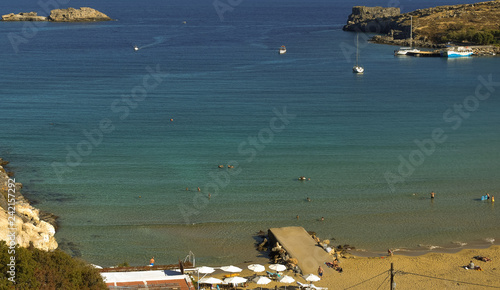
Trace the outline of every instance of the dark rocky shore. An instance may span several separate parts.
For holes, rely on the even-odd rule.
[[[473,46],[478,55],[491,55],[500,53],[499,39],[500,31],[498,24],[500,20],[500,0],[470,4],[443,6],[417,10],[412,12],[401,14],[399,8],[389,7],[372,7],[356,6],[352,8],[352,13],[349,17],[343,31],[378,33],[371,40],[372,42],[402,46],[409,46],[433,48],[443,48],[449,46]],[[486,43],[485,39],[486,35],[491,38]],[[479,44],[492,44],[482,46]],[[410,30],[412,35],[410,40]]]
[[[104,21],[108,21],[113,20],[103,13],[91,8],[87,7],[82,7],[79,9],[72,8],[62,9],[57,9],[51,10],[50,16],[38,16],[36,12],[23,13],[25,12],[16,14],[12,13],[8,14],[2,16],[2,21],[39,21],[62,22],[87,22]]]

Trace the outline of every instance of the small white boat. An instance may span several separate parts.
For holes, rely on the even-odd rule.
[[[399,49],[394,51],[394,55],[398,56],[399,55],[407,55],[407,53],[419,53],[420,51],[420,50],[415,48],[409,47],[402,47]]]
[[[354,73],[358,73],[359,74],[364,73],[364,68],[360,66],[353,66],[353,71]]]
[[[450,48],[446,50],[441,51],[441,56],[446,57],[467,57],[472,55],[473,53],[472,49],[471,49],[467,47],[459,47],[455,48]]]
[[[359,54],[358,44],[359,42],[359,35],[357,34],[356,52],[356,64],[357,65],[353,66],[353,73],[361,74],[364,73],[364,68],[358,64]]]
[[[285,54],[286,52],[286,48],[283,44],[280,48],[279,53],[281,54]]]
[[[137,51],[139,50],[139,47],[135,45],[134,46],[134,50]]]

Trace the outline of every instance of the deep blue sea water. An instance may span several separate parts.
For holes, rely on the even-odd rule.
[[[273,227],[302,226],[324,238],[335,238],[334,243],[349,244],[368,251],[385,252],[388,247],[419,251],[431,247],[456,248],[460,245],[482,246],[499,237],[500,216],[493,204],[477,200],[485,193],[499,196],[500,86],[485,87],[482,83],[500,82],[498,71],[500,59],[493,57],[458,59],[393,57],[394,47],[367,43],[367,35],[360,35],[360,61],[366,71],[364,75],[355,75],[350,71],[355,59],[356,34],[341,31],[353,5],[398,6],[405,12],[436,5],[431,1],[376,2],[243,0],[219,17],[212,1],[59,1],[61,8],[88,6],[102,11],[117,21],[93,23],[0,23],[0,129],[0,157],[11,161],[10,168],[24,185],[27,196],[38,203],[37,207],[60,216],[60,228],[56,236],[63,247],[71,241],[86,261],[106,266],[126,261],[140,266],[154,256],[158,263],[174,263],[192,250],[200,263],[220,265],[258,259],[253,246],[255,232]],[[36,11],[47,16],[42,2],[7,0],[0,4],[1,13]],[[287,45],[287,54],[278,55],[280,45]],[[468,3],[464,1],[443,1],[439,4]],[[219,165],[234,165],[234,169],[218,169]],[[299,182],[298,176],[307,176],[311,181]],[[431,191],[436,191],[435,201],[428,198]]]

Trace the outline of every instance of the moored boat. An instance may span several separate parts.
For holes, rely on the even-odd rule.
[[[394,51],[394,55],[398,56],[399,55],[407,55],[409,53],[419,53],[420,51],[420,50],[415,48],[409,47],[402,47],[399,49]]]
[[[353,73],[361,74],[364,73],[364,68],[358,64],[359,56],[359,35],[357,34],[356,51],[356,64],[357,65],[353,66]]]
[[[445,50],[441,51],[441,56],[446,57],[467,57],[472,55],[473,53],[472,49],[471,49],[467,47],[459,47],[455,48],[449,48]]]

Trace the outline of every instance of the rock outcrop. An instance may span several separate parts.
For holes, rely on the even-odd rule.
[[[103,13],[91,8],[87,7],[82,7],[79,9],[72,8],[62,9],[58,9],[52,10],[49,17],[49,21],[58,22],[77,22],[100,21],[108,21],[112,19]]]
[[[367,32],[375,32],[379,33],[387,30],[390,23],[393,22],[392,18],[396,17],[401,15],[400,8],[390,7],[386,8],[382,7],[375,7],[355,6],[352,8],[352,12],[348,19],[347,24],[343,29],[348,31]]]
[[[484,2],[472,4],[467,4],[443,6],[417,10],[409,13],[399,14],[396,8],[368,7],[353,7],[352,12],[342,30],[361,32],[370,32],[382,34],[386,34],[386,37],[377,37],[372,40],[378,42],[388,43],[394,40],[394,44],[399,44],[398,40],[409,39],[410,35],[410,30],[412,30],[413,42],[420,42],[422,46],[435,47],[440,43],[445,43],[450,41],[455,42],[458,40],[465,42],[460,35],[473,32],[490,31],[499,31],[500,15],[500,0]],[[467,39],[468,44],[476,43],[471,39]]]
[[[43,216],[38,209],[32,207],[26,199],[21,195],[22,183],[15,183],[15,188],[12,184],[8,175],[3,166],[0,166],[0,240],[4,240],[9,244],[12,237],[15,237],[16,244],[22,247],[28,247],[32,245],[36,248],[47,251],[55,250],[58,246],[54,236],[56,231],[54,226],[40,217]]]
[[[48,21],[47,17],[43,16],[38,16],[36,12],[30,12],[28,13],[22,13],[16,14],[12,13],[5,15],[2,16],[2,20],[5,21]]]
[[[38,16],[36,12],[22,13],[16,14],[12,13],[8,14],[2,16],[2,21],[39,21],[62,22],[85,22],[104,21],[108,21],[113,20],[105,14],[94,9],[87,7],[82,7],[79,9],[72,8],[62,9],[55,9],[51,11],[50,16],[47,17],[43,16]]]

